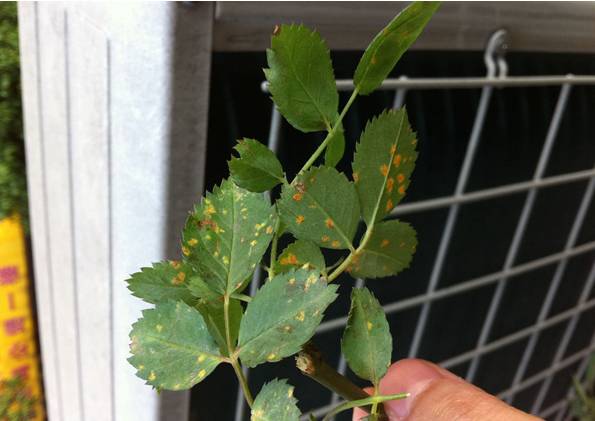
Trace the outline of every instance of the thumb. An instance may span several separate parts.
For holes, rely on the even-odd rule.
[[[407,399],[386,402],[384,406],[390,421],[451,421],[455,420],[476,421],[536,421],[540,419],[529,415],[506,404],[500,400],[447,371],[431,363],[420,360],[409,359],[400,361],[392,365],[380,383],[380,394],[393,394],[403,392],[408,392],[412,395]],[[353,416],[353,420],[359,420],[367,415],[362,410],[356,409]]]

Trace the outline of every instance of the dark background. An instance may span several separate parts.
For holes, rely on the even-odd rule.
[[[494,91],[466,192],[532,179],[560,88],[556,87],[498,89]],[[403,203],[450,195],[454,191],[479,101],[480,89],[410,91],[405,99],[412,126],[418,133],[420,153],[410,190]],[[266,59],[264,53],[218,53],[213,55],[206,179],[208,189],[228,175],[227,162],[237,138],[248,137],[267,142],[272,102],[260,89]],[[527,193],[521,193],[500,198],[462,205],[439,282],[440,288],[501,270]],[[433,302],[418,357],[438,362],[474,348],[496,285],[491,285]],[[527,262],[562,250],[587,183],[582,181],[540,190],[515,264]],[[593,168],[595,161],[595,87],[574,87],[544,176],[550,176]],[[371,280],[366,283],[384,304],[425,293],[449,208],[417,213],[401,218],[412,223],[418,232],[419,245],[411,268],[394,278]],[[493,341],[534,324],[556,267],[552,265],[509,279],[489,340]],[[392,76],[405,74],[411,77],[456,77],[485,75],[482,52],[419,52],[406,53]],[[221,365],[211,376],[193,389],[191,411],[192,420],[233,419],[237,384],[231,369]],[[508,53],[509,75],[595,74],[595,55]],[[286,378],[294,385],[301,410],[306,411],[329,403],[330,393],[297,373],[291,358],[281,363],[263,365],[251,371],[250,385],[256,393],[263,383],[275,377]],[[474,383],[490,392],[497,393],[509,387],[527,342],[527,338],[483,356]],[[349,173],[354,145],[367,120],[393,104],[394,92],[381,91],[357,99],[345,119],[347,151],[338,168]],[[548,318],[574,307],[595,257],[593,252],[571,258]],[[323,134],[302,134],[284,122],[278,155],[291,178],[323,139]],[[567,320],[542,332],[526,374],[526,378],[549,367],[567,324]],[[420,311],[419,307],[389,315],[394,342],[393,360],[407,355]],[[577,329],[567,351],[568,356],[588,346],[595,326],[595,309],[581,314]],[[565,397],[577,363],[559,372],[552,384],[543,409]],[[361,52],[339,52],[333,54],[336,78],[351,78]],[[353,282],[347,275],[339,279],[340,297],[327,312],[327,318],[346,315],[349,305],[348,298]],[[317,342],[333,365],[338,361],[341,329],[316,337]],[[577,246],[595,240],[595,203],[591,203]],[[529,409],[539,388],[539,383],[518,394],[513,404],[525,410]],[[464,375],[469,365],[464,364],[453,369],[457,374]],[[341,93],[341,103],[345,102],[348,94]],[[351,420],[350,414],[339,419]]]

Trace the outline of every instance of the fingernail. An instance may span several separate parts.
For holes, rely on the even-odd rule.
[[[445,377],[438,367],[420,361],[413,369],[408,369],[405,377],[400,377],[398,371],[395,371],[395,376],[399,376],[399,386],[402,391],[410,393],[409,397],[404,399],[392,401],[385,403],[385,409],[391,421],[398,421],[405,420],[409,415],[413,407],[416,398],[428,388],[433,381]]]

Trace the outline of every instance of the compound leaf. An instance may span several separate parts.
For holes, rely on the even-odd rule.
[[[285,248],[279,256],[275,270],[276,273],[283,273],[288,271],[291,269],[297,269],[307,265],[311,269],[315,269],[321,272],[324,272],[326,267],[324,257],[319,247],[310,241],[302,240],[297,240]]]
[[[203,380],[221,361],[217,345],[211,336],[201,315],[197,310],[181,301],[176,302],[170,301],[157,304],[155,308],[143,311],[143,317],[133,324],[130,335],[131,343],[130,348],[132,355],[128,360],[137,370],[137,375],[158,389],[178,390],[187,389]]]
[[[171,300],[177,301],[182,300],[188,304],[193,305],[196,301],[188,288],[188,279],[192,274],[192,269],[184,263],[172,260],[155,263],[150,267],[141,268],[140,272],[135,273],[127,280],[128,288],[134,296],[140,298],[149,303],[155,304],[161,302]]]
[[[392,347],[392,339],[385,314],[380,304],[370,291],[365,288],[353,288],[351,296],[351,306],[347,323],[341,343],[342,351],[349,366],[353,372],[361,378],[370,380],[376,387],[379,383],[380,379],[384,376],[391,361]]]
[[[234,157],[228,162],[231,178],[235,184],[242,188],[255,192],[263,192],[271,189],[284,180],[283,168],[274,153],[268,148],[256,140],[252,139],[243,139],[234,147],[240,156]]]
[[[276,220],[274,209],[265,200],[263,195],[242,189],[226,179],[219,187],[215,187],[212,193],[208,193],[203,200],[188,217],[184,230],[182,251],[189,263],[196,268],[203,279],[214,290],[220,293],[231,293],[242,287],[259,262],[271,241]]]
[[[419,36],[430,19],[439,6],[440,2],[426,2],[416,1],[399,13],[372,41],[363,54],[357,67],[354,77],[354,84],[360,94],[366,95],[378,88],[394,67],[403,54]]]
[[[359,220],[359,205],[356,191],[354,185],[344,175],[333,168],[325,167],[316,167],[298,176],[296,182],[292,185],[285,185],[278,203],[278,207],[281,219],[296,238],[311,241],[322,247],[336,249],[345,249],[352,248],[352,242]]]
[[[271,42],[271,49],[267,49],[267,59],[269,68],[264,70],[272,97],[280,113],[297,129],[304,132],[321,131],[329,128],[334,121],[338,106],[338,97],[329,49],[319,34],[302,25],[282,25],[276,27]]]
[[[302,345],[311,338],[320,322],[328,305],[335,300],[337,285],[329,285],[321,279],[318,271],[301,269],[278,275],[262,286],[247,306],[246,311],[241,321],[239,339],[240,357],[243,363],[253,368],[261,363],[278,361],[299,351]]]
[[[253,407],[251,411],[251,421],[298,421],[301,414],[297,406],[297,400],[293,395],[294,388],[284,380],[275,379],[264,385],[254,401]]]
[[[388,220],[375,225],[373,232],[370,238],[363,249],[357,251],[352,260],[351,265],[346,269],[353,277],[370,278],[384,277],[394,275],[408,267],[411,261],[417,245],[416,231],[409,224],[394,220]]]
[[[392,210],[404,196],[410,182],[410,176],[413,171],[417,157],[416,146],[417,140],[409,124],[406,111],[402,108],[398,110],[387,110],[368,123],[357,145],[352,166],[355,184],[360,201],[363,218],[368,226],[374,225]]]

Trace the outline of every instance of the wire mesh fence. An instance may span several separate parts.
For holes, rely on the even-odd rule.
[[[496,393],[501,399],[514,404],[517,395],[530,392],[531,412],[548,419],[559,421],[569,417],[568,403],[573,392],[569,389],[564,398],[545,407],[546,398],[557,375],[570,368],[578,379],[583,377],[589,358],[595,350],[595,327],[591,324],[577,332],[581,317],[595,309],[595,262],[592,257],[595,250],[595,241],[579,242],[580,232],[585,229],[585,221],[592,214],[591,207],[595,185],[595,167],[550,175],[546,170],[551,165],[563,118],[568,111],[568,103],[575,87],[595,85],[595,76],[508,76],[508,66],[504,55],[505,33],[499,30],[490,40],[483,57],[488,71],[485,77],[461,78],[402,78],[386,80],[381,89],[394,92],[393,108],[402,107],[409,93],[419,90],[441,90],[482,89],[474,116],[472,127],[452,194],[402,204],[395,209],[392,216],[413,215],[437,209],[447,211],[425,291],[401,300],[384,302],[384,309],[388,315],[411,309],[419,310],[412,340],[407,353],[411,358],[420,355],[420,348],[428,333],[428,319],[434,305],[449,298],[466,295],[487,286],[494,287],[479,328],[471,340],[474,345],[464,352],[452,355],[438,363],[445,368],[465,367],[462,373],[469,382],[476,380],[483,360],[514,344],[521,346],[520,361],[513,368],[514,375],[509,385]],[[533,173],[529,180],[470,190],[469,186],[477,152],[485,129],[485,122],[495,89],[523,89],[535,86],[546,86],[559,89],[556,103],[548,120],[547,129]],[[514,195],[523,195],[522,205],[502,264],[499,270],[444,285],[443,279],[445,261],[451,245],[454,230],[461,218],[461,207],[468,204],[487,202]],[[520,248],[534,217],[536,202],[544,189],[577,185],[582,190],[576,207],[569,204],[571,226],[561,248],[555,252],[532,259],[520,258]],[[498,314],[509,310],[503,308],[504,298],[510,285],[520,276],[538,271],[547,267],[554,268],[543,283],[544,297],[540,300],[536,316],[530,325],[494,338],[494,327]],[[566,311],[553,312],[554,301],[561,288],[570,259],[585,256],[591,266],[587,276],[573,284],[578,290],[576,302]],[[536,372],[530,368],[532,355],[539,351],[542,333],[563,323],[562,335],[555,345],[549,366]],[[273,106],[268,143],[270,148],[276,152],[282,141],[282,118]],[[343,330],[347,316],[326,319],[317,330],[317,335]],[[306,412],[321,415],[340,402],[340,397],[332,395],[328,404],[315,408],[301,408]],[[577,334],[590,336],[587,345],[569,354],[570,344]],[[242,421],[247,411],[238,389],[235,420]],[[337,80],[339,91],[351,91],[351,80]],[[262,273],[256,272],[251,288],[253,294],[260,284]],[[346,370],[345,360],[339,356],[336,368],[343,374]],[[362,286],[364,281],[359,278],[354,286]],[[591,156],[591,163],[595,166],[595,156]]]

